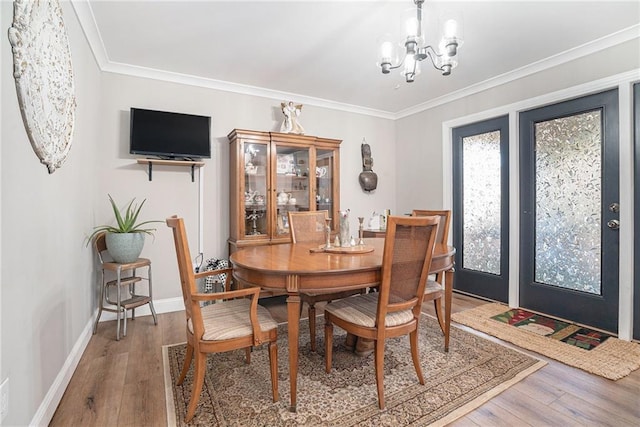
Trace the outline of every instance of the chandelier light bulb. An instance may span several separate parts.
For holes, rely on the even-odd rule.
[[[407,56],[405,60],[405,74],[408,72],[413,72],[416,64],[415,58],[411,56]]]
[[[458,64],[456,60],[450,56],[449,56],[445,54],[440,57],[439,66],[438,68],[442,71],[442,76],[447,76],[451,74],[452,69],[456,67]]]
[[[416,75],[420,74],[420,66],[419,62],[415,60],[414,56],[406,56],[404,64],[404,73],[406,82],[413,82]]]
[[[393,51],[393,46],[392,42],[388,41],[384,41],[386,42],[382,43],[381,50],[381,55],[383,59],[391,59]]]
[[[406,29],[407,37],[415,37],[419,36],[418,32],[419,24],[417,18],[413,17],[406,20]]]
[[[452,38],[456,38],[458,27],[457,23],[454,19],[450,19],[445,22],[444,27],[444,37],[448,39]]]

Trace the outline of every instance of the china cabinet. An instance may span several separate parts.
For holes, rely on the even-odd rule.
[[[290,241],[288,226],[288,211],[301,211],[328,210],[330,217],[337,218],[339,207],[339,152],[340,140],[301,135],[235,129],[228,134],[230,145],[230,223],[229,254],[244,246],[286,243]],[[332,220],[332,229],[336,231],[336,224]]]

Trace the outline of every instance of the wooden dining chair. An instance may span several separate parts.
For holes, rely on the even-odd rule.
[[[182,384],[195,355],[195,368],[193,385],[185,422],[189,422],[193,417],[203,387],[207,355],[211,353],[223,352],[244,348],[246,352],[246,362],[250,363],[251,348],[269,342],[269,356],[273,402],[278,401],[277,345],[277,325],[266,308],[258,305],[260,287],[251,287],[237,290],[214,293],[198,293],[196,280],[212,275],[226,274],[226,281],[224,289],[230,289],[228,285],[232,274],[232,269],[211,270],[198,273],[194,273],[183,219],[175,216],[166,219],[167,226],[172,228],[177,258],[186,316],[187,349],[183,368],[177,383]],[[216,303],[201,307],[200,302],[214,301]]]
[[[412,359],[420,384],[425,384],[420,364],[418,348],[418,329],[424,292],[430,268],[438,225],[440,218],[436,216],[422,217],[390,216],[388,219],[382,263],[382,279],[378,292],[358,295],[328,303],[325,308],[325,338],[326,372],[330,374],[332,362],[333,340],[333,324],[356,336],[374,341],[375,370],[379,407],[384,410],[384,358],[385,342],[387,338],[409,335]]]
[[[288,212],[288,218],[291,240],[292,243],[309,243],[326,244],[326,219],[329,218],[327,210],[319,210],[317,211],[308,211]],[[329,292],[300,292],[301,303],[307,303],[310,333],[310,343],[312,351],[316,351],[316,310],[315,305],[317,302],[330,301],[361,293],[361,290],[349,290],[351,291]]]
[[[424,301],[433,301],[437,319],[443,333],[445,333],[445,328],[444,315],[442,307],[442,300],[444,293],[444,272],[440,272],[436,274],[435,280],[428,280],[425,291]],[[440,220],[436,237],[436,243],[447,245],[448,241],[448,236],[451,218],[451,210],[426,210],[414,209],[411,216],[439,216]]]

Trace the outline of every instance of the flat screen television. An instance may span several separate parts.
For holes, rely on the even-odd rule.
[[[180,113],[151,110],[136,108],[130,108],[130,154],[136,154],[156,156],[166,159],[186,160],[211,157],[210,130],[211,117]]]

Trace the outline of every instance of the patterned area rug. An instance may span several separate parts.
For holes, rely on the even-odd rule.
[[[491,303],[451,315],[454,321],[512,343],[518,346],[538,353],[566,364],[609,379],[616,380],[622,378],[640,367],[640,345],[636,343],[620,340],[612,336],[571,324],[517,309],[511,310],[505,304]]]
[[[307,321],[301,321],[300,339],[297,413],[288,411],[289,392],[287,324],[280,325],[278,332],[279,384],[280,402],[272,403],[267,349],[266,345],[253,351],[250,365],[244,364],[244,350],[209,355],[205,383],[195,417],[189,425],[226,426],[354,426],[359,425],[394,426],[444,425],[467,413],[543,366],[544,362],[452,326],[449,353],[443,352],[443,336],[435,319],[423,314],[420,326],[420,353],[426,386],[419,385],[413,366],[407,337],[387,340],[385,356],[385,395],[387,408],[382,411],[378,409],[373,356],[360,357],[344,348],[345,333],[339,327],[334,327],[333,371],[328,375],[324,370],[324,324],[319,318],[317,354],[310,351]],[[182,386],[175,385],[183,363],[186,344],[163,347],[168,419],[169,425],[183,426],[192,384],[192,369]]]

